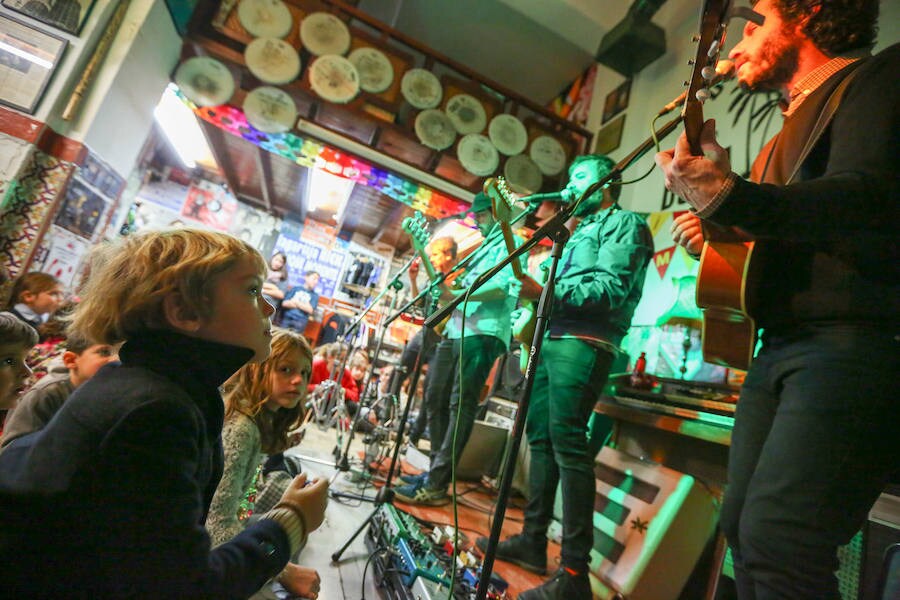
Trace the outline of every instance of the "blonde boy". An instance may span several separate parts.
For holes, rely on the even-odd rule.
[[[0,447],[5,447],[13,440],[29,433],[43,429],[75,389],[95,375],[98,370],[106,364],[118,360],[118,352],[121,344],[93,344],[81,336],[74,334],[67,337],[65,344],[67,350],[61,355],[64,372],[52,371],[24,394],[5,422]]]
[[[132,235],[113,248],[90,278],[71,322],[72,331],[103,344],[125,343],[120,352],[121,364],[110,364],[76,390],[40,435],[24,436],[10,443],[0,457],[0,589],[28,597],[119,598],[247,598],[282,569],[310,532],[321,524],[327,499],[327,481],[319,481],[304,489],[307,477],[300,475],[291,484],[276,507],[229,542],[213,549],[203,526],[212,496],[221,476],[223,404],[217,388],[245,362],[265,360],[269,352],[272,308],[260,297],[267,266],[258,252],[242,241],[221,233],[182,229]],[[33,576],[43,565],[48,565],[46,577]]]

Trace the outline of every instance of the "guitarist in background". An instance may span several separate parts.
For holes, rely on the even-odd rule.
[[[430,365],[429,384],[424,397],[427,404],[431,449],[430,470],[410,483],[395,489],[397,498],[410,504],[441,505],[449,502],[447,487],[451,479],[451,462],[459,459],[474,426],[481,390],[497,357],[506,351],[511,337],[511,314],[516,306],[521,285],[515,277],[511,267],[507,267],[471,295],[466,309],[465,326],[463,331],[463,303],[453,312],[443,333],[445,338],[439,345]],[[443,289],[446,301],[463,294],[476,278],[507,256],[506,245],[491,212],[491,200],[483,193],[477,193],[470,207],[484,240],[457,281],[461,284],[458,290]],[[459,424],[453,452],[457,413]],[[462,388],[460,388],[460,368],[462,372]]]
[[[762,329],[762,347],[751,366],[741,392],[732,439],[727,488],[721,516],[722,527],[733,552],[739,599],[838,599],[836,548],[850,541],[890,477],[898,472],[897,433],[900,411],[896,388],[900,302],[897,245],[898,157],[900,153],[900,48],[896,44],[873,58],[866,55],[875,40],[878,0],[815,2],[760,0],[753,7],[765,22],[746,24],[741,42],[731,51],[740,83],[751,89],[780,89],[787,104],[782,130],[757,158],[749,182],[732,173],[727,152],[715,141],[715,122],[706,122],[699,140],[706,157],[692,156],[683,134],[673,150],[656,155],[668,188],[692,204],[696,217],[748,232],[765,251],[755,314]],[[704,238],[696,219],[686,219],[673,228],[675,240],[695,254]],[[837,85],[852,75],[827,128],[817,140],[810,134]],[[800,148],[811,141],[812,149],[803,161]],[[786,184],[796,165],[799,175]]]
[[[522,532],[498,544],[496,557],[542,574],[547,570],[547,529],[552,517],[557,483],[561,483],[563,508],[563,534],[560,570],[542,586],[518,595],[519,600],[579,599],[592,597],[588,571],[593,538],[593,511],[595,492],[593,458],[588,446],[588,423],[596,401],[606,381],[617,347],[630,325],[635,308],[641,297],[646,269],[653,250],[651,232],[642,217],[620,208],[616,203],[621,187],[616,185],[604,187],[582,202],[574,216],[580,220],[566,245],[557,270],[551,317],[537,368],[525,427],[531,455],[529,471],[529,498]],[[601,155],[578,156],[569,168],[568,189],[576,199],[614,168],[613,160]],[[522,296],[537,301],[542,287],[530,279],[522,285]],[[487,547],[487,537],[475,541],[483,551]]]

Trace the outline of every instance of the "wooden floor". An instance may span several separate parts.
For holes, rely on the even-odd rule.
[[[327,509],[325,523],[310,536],[307,546],[300,555],[300,564],[317,569],[322,579],[319,600],[364,599],[373,600],[382,597],[375,585],[371,566],[363,575],[370,554],[364,543],[365,530],[357,536],[335,564],[331,558],[350,538],[375,509],[372,503],[332,498]],[[351,471],[341,472],[335,469],[332,453],[336,443],[335,430],[322,431],[311,426],[300,446],[288,452],[300,456],[305,470],[315,476],[330,478],[332,491],[363,492],[365,496],[374,497],[375,488],[362,474],[363,442],[359,433],[351,444]],[[464,548],[473,547],[476,537],[489,535],[495,495],[477,482],[459,482],[457,487],[460,546]],[[493,570],[509,583],[509,598],[515,598],[517,593],[540,584],[544,578],[507,563],[496,561]],[[453,525],[453,504],[440,507],[411,506],[396,500],[394,507],[437,525]],[[503,538],[520,531],[522,520],[522,499],[514,497],[504,519]],[[550,542],[548,572],[553,572],[558,564],[559,546]],[[415,473],[419,470],[401,459],[402,472]],[[380,469],[381,476],[386,474],[390,459],[389,455]],[[270,599],[275,595],[265,594]]]

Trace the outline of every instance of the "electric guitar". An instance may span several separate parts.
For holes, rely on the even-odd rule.
[[[744,370],[749,367],[756,341],[756,323],[751,315],[757,268],[751,263],[755,244],[735,229],[721,227],[703,220],[704,244],[701,256],[697,281],[696,302],[703,312],[702,350],[705,361]],[[730,0],[705,0],[701,13],[697,48],[682,114],[687,140],[693,155],[701,157],[700,135],[704,122],[702,108],[703,101],[709,97],[708,84],[715,76],[715,66],[725,38]]]
[[[512,207],[516,198],[503,176],[487,179],[483,186],[484,193],[491,199],[492,213],[500,228],[508,253],[512,253],[517,248],[510,224],[512,217]],[[533,338],[536,321],[536,307],[531,300],[520,299],[521,309],[520,316],[513,325],[513,336],[523,344],[522,356],[527,358]],[[520,261],[516,259],[510,264],[515,277],[524,283],[526,279],[534,280],[531,276],[523,272]]]
[[[424,268],[429,281],[433,281],[439,276],[430,260],[427,250],[427,246],[431,240],[431,235],[428,229],[428,223],[423,214],[417,211],[413,217],[408,217],[403,220],[401,224],[402,230],[407,233],[410,237],[413,248],[422,264]],[[450,314],[445,319],[433,327],[434,331],[440,335],[448,322],[449,322]]]

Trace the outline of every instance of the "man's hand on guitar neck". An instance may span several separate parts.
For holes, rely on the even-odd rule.
[[[723,188],[731,175],[730,159],[726,150],[715,140],[715,121],[711,119],[705,122],[700,137],[700,143],[704,156],[692,156],[686,135],[682,133],[673,149],[660,152],[655,155],[655,161],[665,175],[665,187],[686,201],[702,215]]]

